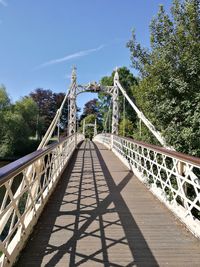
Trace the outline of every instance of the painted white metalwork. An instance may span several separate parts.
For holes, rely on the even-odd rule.
[[[117,69],[116,69],[114,77],[114,85],[112,86],[102,86],[101,84],[97,84],[96,82],[89,83],[89,84],[84,86],[80,85],[79,84],[76,88],[76,96],[81,93],[86,92],[94,92],[98,93],[99,92],[103,92],[112,96],[112,100],[113,106],[112,105],[113,110],[112,115],[112,134],[118,134],[119,114],[118,98],[119,94],[119,90],[127,100],[132,107],[134,111],[135,111],[139,118],[143,122],[156,138],[165,148],[173,150],[175,150],[171,147],[167,146],[165,139],[161,134],[154,126],[137,107],[127,94],[125,90],[120,83],[119,79],[119,75]]]
[[[109,134],[98,134],[93,140],[102,143],[114,152],[135,174],[141,181],[147,185],[152,192],[154,194],[169,208],[176,214],[196,236],[200,237],[200,159],[196,158],[160,147],[146,144],[142,142],[135,141],[131,139]]]
[[[88,123],[84,125],[86,126],[84,127],[94,127],[96,125],[92,123]]]
[[[119,92],[118,87],[119,77],[117,69],[114,76],[114,86],[112,99],[113,103],[112,121],[112,134],[114,134],[118,135],[118,131],[119,117],[119,113],[118,100]]]
[[[77,143],[80,143],[85,137],[81,134],[76,134],[66,138],[61,141],[46,148],[34,152],[0,169],[0,267],[12,266],[17,257],[24,246],[45,205],[54,189],[60,177],[75,149],[77,138]]]
[[[130,98],[127,94],[123,87],[121,85],[118,78],[117,80],[116,78],[115,83],[116,85],[132,107],[138,116],[152,133],[160,143],[162,145],[166,148],[171,150],[175,150],[171,147],[167,146],[165,138],[161,135],[161,134],[154,126],[145,116],[138,108]]]
[[[97,121],[95,118],[95,123],[87,123],[86,125],[85,120],[84,118],[83,123],[83,134],[85,135],[86,126],[87,127],[94,127],[94,132],[93,137],[97,135]]]
[[[82,132],[85,137],[85,118],[83,121],[83,127]]]
[[[76,91],[76,95],[78,95],[85,92],[91,92],[96,93],[103,92],[112,96],[114,88],[114,86],[104,86],[100,84],[95,83],[97,82],[94,82],[90,83],[86,85],[78,85]]]
[[[76,92],[77,88],[76,79],[76,68],[73,68],[71,79],[71,83],[69,95],[69,101],[70,107],[69,112],[69,123],[68,121],[69,126],[69,130],[68,135],[71,135],[75,133],[76,131]]]
[[[112,122],[112,133],[114,134],[118,134],[118,126],[119,116],[118,111],[119,113],[118,100],[118,96],[119,92],[117,84],[117,82],[119,79],[117,70],[114,77],[114,85],[112,86],[104,86],[95,82],[92,82],[86,85],[76,85],[76,76],[75,69],[73,69],[72,75],[72,79],[69,97],[70,99],[69,103],[70,103],[69,127],[69,134],[72,134],[76,132],[76,127],[74,127],[76,120],[76,97],[80,94],[86,92],[92,92],[96,93],[103,92],[106,94],[110,95],[112,98],[113,105]]]
[[[111,101],[107,112],[107,113],[106,117],[104,121],[103,130],[102,132],[104,133],[108,133],[111,132],[110,129],[110,125],[107,126],[107,124],[110,124],[110,120],[111,110]]]
[[[95,118],[94,131],[94,136],[98,135],[97,134],[97,120]]]
[[[82,93],[87,92],[94,92],[96,93],[103,92],[112,96],[112,106],[113,110],[112,115],[112,134],[118,134],[119,114],[119,104],[118,102],[119,90],[127,100],[140,119],[147,127],[161,144],[166,148],[171,150],[175,150],[171,147],[167,146],[165,139],[161,134],[154,126],[137,107],[127,94],[125,90],[120,83],[119,79],[119,75],[117,69],[116,69],[114,77],[114,85],[112,86],[102,86],[102,85],[95,82],[90,83],[87,85],[81,86],[83,85],[76,85],[76,77],[75,70],[74,68],[72,75],[72,82],[70,90],[70,114],[69,125],[70,131],[69,129],[69,134],[75,133],[76,129],[72,126],[77,124],[75,124],[76,118],[76,96]]]
[[[48,143],[56,127],[58,126],[58,133],[59,131],[59,123],[63,108],[65,104],[67,99],[68,99],[68,95],[67,92],[62,102],[60,107],[57,111],[55,116],[50,125],[43,138],[38,147],[38,149],[44,148]],[[59,138],[59,133],[58,135],[58,140]]]

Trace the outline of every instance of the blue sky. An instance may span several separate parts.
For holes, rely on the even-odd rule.
[[[5,85],[12,101],[15,101],[28,94],[36,88],[50,89],[56,92],[64,92],[68,89],[70,82],[70,75],[73,64],[77,67],[77,76],[79,84],[85,84],[91,81],[99,81],[102,76],[110,75],[115,67],[125,66],[130,67],[130,55],[126,45],[131,35],[131,29],[135,28],[137,40],[145,46],[149,47],[149,24],[153,16],[157,13],[159,4],[163,4],[168,12],[171,5],[172,0],[55,0],[0,0],[0,83]],[[88,93],[86,94],[81,94],[78,99],[78,105],[81,107],[89,100],[96,96]],[[130,70],[134,73],[134,69]]]

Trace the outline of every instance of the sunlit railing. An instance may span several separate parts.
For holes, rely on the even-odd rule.
[[[104,144],[112,150],[135,174],[138,178],[148,186],[151,191],[175,213],[187,226],[194,234],[200,237],[200,159],[160,147],[151,145],[128,138],[124,138],[119,136],[106,134],[100,134],[95,136],[94,140]]]
[[[81,142],[84,138],[83,134],[78,134],[66,138],[55,144],[51,145],[47,148],[38,150],[0,169],[0,267],[13,264],[24,245],[40,215],[48,199],[56,185],[60,177],[75,149],[76,145]]]

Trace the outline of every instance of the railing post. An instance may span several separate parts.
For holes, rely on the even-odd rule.
[[[75,149],[77,149],[77,132],[76,132],[74,137],[75,139]]]
[[[182,186],[180,179],[177,179],[177,181],[180,191],[182,191],[182,193],[184,193],[187,198],[187,184],[185,183],[184,182]],[[179,161],[178,160],[177,167],[177,168],[179,175],[184,176],[184,171],[185,173],[184,166],[185,164],[183,162]],[[183,201],[183,204],[186,209],[187,207],[187,203],[184,199]]]
[[[113,150],[114,138],[113,134],[111,134],[111,141],[110,150]]]

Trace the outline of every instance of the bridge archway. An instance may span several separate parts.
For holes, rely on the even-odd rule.
[[[69,94],[69,135],[75,134],[76,130],[76,99],[79,94],[86,92],[90,92],[97,93],[102,92],[111,96],[112,100],[112,134],[118,134],[119,112],[119,105],[118,101],[119,91],[117,84],[119,80],[119,76],[117,70],[116,70],[113,83],[113,86],[103,86],[100,84],[95,83],[97,82],[90,83],[86,85],[77,85],[77,81],[76,68],[73,68],[71,79],[71,84]]]
[[[97,122],[96,118],[94,124],[92,123],[87,123],[86,125],[85,120],[84,118],[83,123],[83,131],[82,132],[85,137],[85,133],[86,127],[94,127],[93,137],[94,135],[94,138],[97,134]]]

